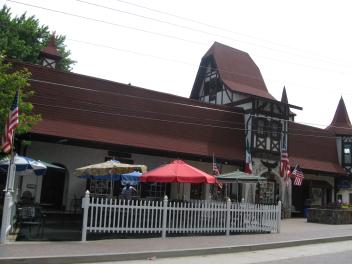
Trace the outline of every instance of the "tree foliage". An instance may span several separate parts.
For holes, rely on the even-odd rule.
[[[39,63],[39,56],[40,52],[48,43],[52,34],[46,25],[40,25],[39,21],[33,16],[27,17],[26,12],[20,16],[13,17],[9,8],[4,5],[0,12],[0,53],[4,54],[9,58],[16,59],[32,63]],[[62,70],[69,71],[73,68],[70,67],[76,62],[69,58],[70,53],[65,44],[65,36],[61,35],[55,36],[58,50],[62,58],[57,65],[57,68]]]
[[[17,90],[19,90],[20,95],[19,98],[19,125],[16,130],[16,135],[27,133],[32,127],[35,123],[41,119],[40,114],[32,114],[33,106],[28,100],[34,93],[29,88],[28,80],[31,74],[26,69],[15,71],[13,71],[12,65],[4,62],[4,57],[0,55],[0,127],[1,135],[3,135],[4,125],[8,118],[10,108]]]

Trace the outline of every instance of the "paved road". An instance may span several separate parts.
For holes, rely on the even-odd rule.
[[[290,245],[293,246],[313,244],[323,241],[327,242],[348,241],[352,241],[352,225],[328,225],[312,223],[307,223],[306,219],[286,219],[282,221],[281,232],[277,234],[238,234],[227,236],[223,235],[213,236],[191,236],[159,238],[148,238],[93,240],[86,242],[71,241],[65,242],[17,242],[0,245],[0,263],[10,264],[36,263],[38,264],[59,263],[80,263],[89,262],[93,259],[97,262],[135,259],[144,260],[151,256],[158,255],[157,263],[165,263],[170,264],[179,262],[160,262],[162,257],[186,256],[233,252],[247,252],[255,249],[276,248],[275,252],[284,246]],[[209,256],[205,259],[211,259],[214,264],[219,264],[217,260],[220,255],[215,256]],[[348,264],[352,263],[349,259],[343,264]],[[229,263],[227,258],[226,264]]]
[[[187,263],[198,264],[227,264],[231,263],[242,264],[257,263],[290,264],[332,264],[344,264],[351,263],[352,255],[352,241],[346,241],[344,242],[339,242],[319,244],[275,249],[264,250],[248,252],[228,254],[209,255],[188,257],[154,259],[153,257],[150,259],[134,261],[104,262],[104,264],[142,264],[146,263],[151,264],[183,264]]]

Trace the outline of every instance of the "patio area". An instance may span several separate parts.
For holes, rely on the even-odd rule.
[[[69,214],[64,212],[58,211],[43,211],[43,222],[42,226],[38,225],[34,226],[24,224],[17,227],[15,234],[12,235],[12,240],[19,241],[79,241],[81,238],[82,214]]]

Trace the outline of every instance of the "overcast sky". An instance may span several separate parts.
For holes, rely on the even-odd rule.
[[[174,1],[150,0],[146,1],[138,0],[65,0],[55,1],[33,0],[2,1],[1,5],[5,3],[11,8],[13,14],[19,15],[26,11],[30,15],[34,15],[52,30],[67,37],[66,43],[72,53],[72,58],[78,62],[73,68],[74,72],[134,85],[153,90],[189,97],[201,58],[213,43],[217,41],[249,53],[261,71],[269,92],[280,101],[283,85],[287,90],[289,103],[303,107],[303,111],[297,111],[296,121],[324,127],[330,124],[341,96],[344,98],[349,114],[352,119],[352,39],[351,32],[352,18],[351,14],[352,6],[351,1],[297,0],[247,0],[239,1],[219,0],[215,1],[201,0],[180,0]]]

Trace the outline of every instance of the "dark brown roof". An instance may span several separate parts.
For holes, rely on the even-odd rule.
[[[212,56],[220,75],[221,80],[225,83],[228,88],[233,91],[252,95],[262,97],[273,100],[276,100],[268,91],[260,71],[255,63],[247,53],[233,48],[217,42],[215,42],[203,57],[202,61],[206,59],[207,57]]]
[[[35,111],[42,114],[43,120],[36,125],[31,133],[44,135],[102,143],[189,154],[199,156],[210,156],[214,153],[217,157],[235,161],[244,160],[244,149],[243,114],[241,109],[206,104],[186,98],[136,87],[124,84],[67,72],[27,64],[26,66],[32,73],[31,85],[35,93],[31,100],[33,102]]]
[[[289,135],[288,137],[289,141],[288,146],[290,165],[294,167],[297,163],[304,169],[314,170],[323,172],[327,172],[345,174],[344,169],[339,165],[338,161],[336,143],[336,139],[334,134],[326,130],[317,128],[295,123],[289,123],[289,129],[288,127]]]
[[[38,135],[45,135],[62,138],[91,142],[180,153],[197,156],[210,156],[214,153],[217,158],[238,161],[243,161],[245,157],[244,148],[243,113],[241,109],[237,108],[208,104],[182,97],[73,73],[65,72],[36,65],[15,63],[16,67],[27,67],[32,74],[31,85],[36,94],[31,99],[35,111],[42,114],[43,120],[33,128],[32,133]],[[289,153],[291,165],[300,164],[303,169],[307,169],[335,173],[344,173],[343,169],[338,165],[335,138],[331,132],[317,128],[291,123],[289,127]],[[311,134],[319,137],[306,137]]]
[[[50,39],[46,47],[44,47],[41,51],[41,55],[44,57],[48,57],[54,59],[60,59],[62,57],[59,53],[56,44],[55,35],[53,34]]]
[[[351,135],[352,133],[352,127],[348,114],[343,98],[341,97],[339,102],[333,119],[331,123],[326,129],[336,134],[342,135],[346,134],[347,135]]]

